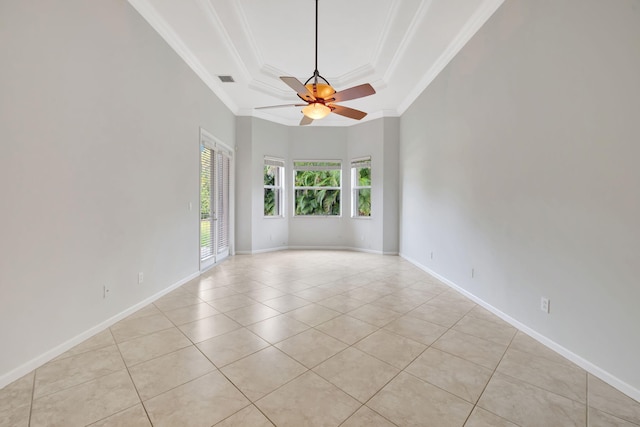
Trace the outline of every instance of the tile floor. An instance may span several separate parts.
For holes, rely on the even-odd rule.
[[[247,426],[467,426],[583,426],[640,426],[640,404],[619,392],[398,257],[346,252],[312,251],[287,251],[260,255],[232,257],[203,275],[100,333],[0,391],[0,426]]]

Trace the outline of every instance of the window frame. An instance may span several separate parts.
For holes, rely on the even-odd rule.
[[[263,163],[263,218],[272,219],[281,218],[285,218],[285,186],[284,182],[285,176],[285,160],[277,157],[265,156]],[[273,215],[267,215],[264,208],[265,190],[272,190],[275,192],[277,201],[275,205],[277,213]],[[264,183],[264,169],[270,166],[278,168],[277,172],[275,175],[274,185],[268,185]]]
[[[342,194],[343,181],[342,160],[324,160],[293,160],[292,174],[293,182],[293,207],[293,217],[298,218],[341,218],[343,205]],[[297,190],[310,190],[314,191],[321,190],[333,190],[338,191],[338,196],[339,210],[338,214],[332,215],[331,214],[317,215],[309,214],[311,215],[297,214]],[[296,176],[298,171],[327,171],[329,170],[336,170],[340,172],[339,186],[296,186]],[[303,163],[315,163],[315,165],[300,165]]]
[[[370,168],[370,176],[371,174],[371,155],[363,157],[352,159],[350,163],[351,167],[351,218],[356,219],[371,219],[373,215],[373,210],[371,205],[369,215],[359,215],[359,191],[365,189],[369,189],[370,204],[372,205],[371,201],[372,191],[372,181],[370,177],[370,184],[366,186],[359,185],[358,180],[359,176],[358,169],[366,168]]]

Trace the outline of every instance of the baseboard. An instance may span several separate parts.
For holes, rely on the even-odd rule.
[[[333,250],[348,251],[368,253],[382,255],[398,255],[398,252],[386,252],[375,250],[363,248],[342,246],[289,246],[288,249],[293,250]]]
[[[426,272],[445,284],[473,301],[531,337],[542,344],[561,355],[626,395],[640,402],[640,390],[632,386],[589,361],[578,355],[526,325],[508,315],[457,285],[453,282],[413,259],[400,252],[399,256]]]
[[[236,251],[236,255],[249,255],[272,252],[287,250],[336,250],[360,252],[384,255],[393,255],[397,256],[399,252],[384,252],[376,250],[355,247],[339,246],[282,246],[280,247],[276,247],[256,250],[248,251]]]
[[[57,357],[89,338],[101,332],[114,324],[161,297],[200,275],[200,272],[196,272],[182,279],[159,292],[117,314],[72,338],[36,357],[0,377],[0,389],[11,383]]]
[[[303,246],[299,246],[295,245],[297,246],[289,246],[288,249],[293,250],[331,250],[342,251],[349,250],[349,248],[344,246],[321,246],[323,245],[315,246],[310,246],[305,245]]]
[[[366,253],[380,255],[384,254],[382,253],[384,252],[370,249],[354,247],[345,247],[344,249],[349,251]]]
[[[289,249],[289,247],[285,246],[280,246],[282,247],[277,247],[261,249],[251,251],[250,254],[257,254],[273,252],[281,251]]]
[[[398,252],[396,251],[388,252],[376,250],[362,248],[354,247],[347,247],[346,250],[351,250],[349,251],[368,253],[380,255],[391,256],[397,256]]]

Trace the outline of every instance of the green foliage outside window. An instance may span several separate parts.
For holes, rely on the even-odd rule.
[[[211,210],[210,209],[210,187],[208,179],[201,179],[201,219],[205,219],[210,217]]]
[[[295,214],[303,216],[307,215],[340,216],[340,190],[341,170],[298,170],[295,174]],[[317,162],[310,165],[319,165]]]
[[[264,188],[264,216],[277,216],[276,207],[276,194],[274,190]]]
[[[264,188],[264,216],[273,216],[278,215],[277,210],[277,203],[276,190],[273,188]],[[264,168],[264,186],[276,186],[276,175],[278,172],[278,167],[265,165]]]
[[[358,211],[357,216],[371,216],[371,170],[370,166],[365,168],[356,168],[357,172],[357,185],[360,187],[370,187],[368,188],[361,188],[357,190],[358,198]]]
[[[212,177],[211,164],[211,151],[201,146],[201,183],[200,206],[201,218],[202,220],[210,218],[211,212],[210,202],[211,198]]]
[[[201,182],[200,189],[200,221],[200,244],[201,248],[210,248],[212,242],[211,227],[211,199],[212,177],[212,170],[211,166],[212,162],[212,154],[211,150],[201,146],[201,169],[200,178]]]

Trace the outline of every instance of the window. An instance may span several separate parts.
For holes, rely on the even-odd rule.
[[[341,182],[341,161],[324,161],[294,161],[294,189],[295,195],[294,212],[296,216],[340,216],[341,212],[340,204]]]
[[[265,157],[264,162],[264,217],[284,217],[284,197],[283,193],[284,171],[284,160],[275,158]]]
[[[371,160],[370,156],[365,158],[355,159],[351,161],[352,193],[352,198],[351,202],[352,210],[352,217],[371,217]]]

